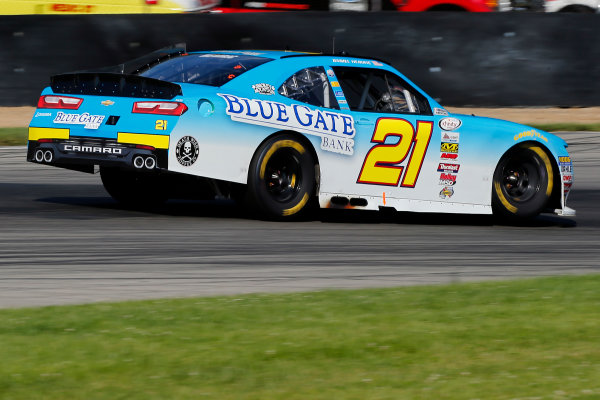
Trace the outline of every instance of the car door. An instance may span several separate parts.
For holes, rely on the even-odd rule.
[[[332,66],[327,69],[340,108],[349,110],[353,118],[355,130],[353,157],[340,161],[344,167],[344,173],[336,172],[332,174],[323,166],[321,191],[371,198],[371,203],[381,206],[394,199],[436,200],[439,196],[440,186],[444,178],[451,178],[444,169],[440,170],[440,130],[427,99],[399,76],[385,69]]]

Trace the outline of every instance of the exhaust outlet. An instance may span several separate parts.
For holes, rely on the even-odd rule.
[[[53,155],[52,151],[48,150],[46,150],[43,157],[44,161],[48,163],[51,163],[53,159]]]
[[[43,162],[44,158],[44,154],[43,150],[37,150],[35,153],[35,161],[39,162],[39,163]]]
[[[133,159],[133,163],[134,167],[139,169],[144,167],[145,161],[144,163],[144,158],[141,156],[137,156]]]
[[[147,157],[145,161],[145,167],[148,169],[154,169],[156,165],[156,162],[154,158],[152,157]]]

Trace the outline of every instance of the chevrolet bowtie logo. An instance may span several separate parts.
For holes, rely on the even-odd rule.
[[[116,103],[113,102],[115,101],[108,100],[104,100],[106,101],[102,101],[101,104],[105,106],[110,106]]]

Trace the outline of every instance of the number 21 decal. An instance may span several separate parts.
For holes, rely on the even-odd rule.
[[[412,124],[404,119],[390,118],[380,118],[377,122],[371,141],[373,143],[378,143],[370,149],[365,158],[357,183],[393,186],[398,186],[402,177],[401,187],[414,188],[422,166],[423,162],[433,131],[433,122],[427,121],[417,121],[416,133]],[[396,137],[400,139],[394,144],[384,144],[387,137]],[[399,165],[411,154],[405,168]]]

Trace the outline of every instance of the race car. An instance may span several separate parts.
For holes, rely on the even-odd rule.
[[[244,202],[267,218],[284,220],[296,218],[314,207],[442,213],[486,214],[528,218],[546,212],[572,216],[576,213],[565,204],[573,183],[573,167],[565,141],[547,132],[507,121],[451,113],[388,63],[371,58],[283,51],[235,50],[187,52],[182,48],[172,48],[112,69],[56,75],[42,92],[29,128],[27,161],[91,173],[98,172],[107,191],[115,200],[131,205],[157,204],[170,198],[190,196],[228,198]]]

